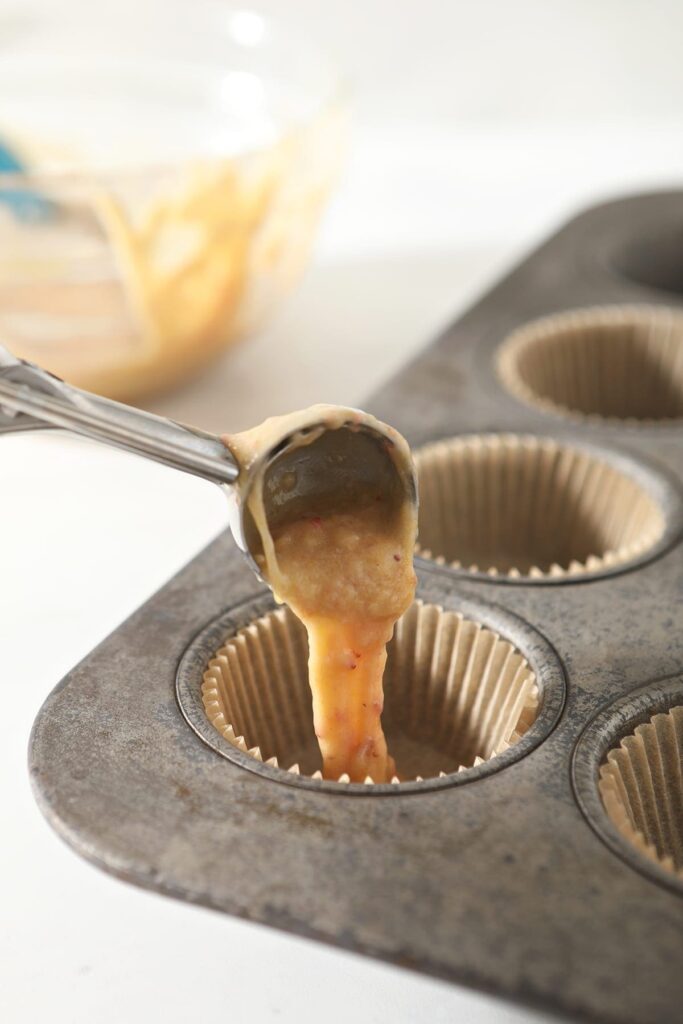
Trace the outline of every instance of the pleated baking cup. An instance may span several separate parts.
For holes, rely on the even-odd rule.
[[[581,419],[625,421],[643,425],[683,419],[683,313],[662,307],[632,306],[581,309],[536,320],[515,331],[502,345],[497,355],[497,372],[505,388],[526,404],[544,411]]]
[[[417,554],[449,567],[511,578],[562,578],[602,572],[636,560],[663,541],[667,523],[663,508],[638,480],[587,448],[562,444],[552,439],[518,435],[470,435],[429,444],[415,453],[420,499]]]
[[[683,705],[672,708],[668,713],[655,714],[648,722],[636,727],[633,733],[622,738],[619,744],[611,749],[600,768],[599,788],[606,813],[620,834],[637,852],[655,862],[663,869],[683,880]]]
[[[683,878],[681,854],[683,847],[683,785],[681,781],[683,754],[683,672],[647,682],[603,707],[584,729],[573,752],[571,769],[573,790],[580,808],[594,831],[619,858],[654,881],[683,896]]]
[[[444,777],[497,757],[520,739],[536,720],[539,708],[539,690],[534,671],[515,645],[484,625],[434,604],[415,603],[398,623],[389,648],[384,680],[385,703],[382,720],[390,752],[397,763],[393,784]],[[218,733],[234,747],[263,763],[295,774],[321,779],[321,759],[314,731],[307,663],[307,638],[303,625],[286,607],[262,615],[230,636],[210,661],[203,674],[202,699],[207,719]],[[342,774],[338,783],[349,783],[348,776]]]

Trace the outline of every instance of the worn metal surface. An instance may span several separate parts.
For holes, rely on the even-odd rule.
[[[460,572],[420,567],[423,595],[450,603],[474,601],[491,623],[510,612],[528,622],[554,647],[567,675],[567,703],[557,726],[534,750],[498,771],[454,786],[368,799],[279,783],[228,760],[204,743],[184,720],[175,698],[176,669],[191,640],[219,615],[261,591],[227,537],[217,540],[71,672],[49,697],[35,722],[29,761],[37,798],[51,823],[79,853],[121,878],[188,900],[584,1020],[630,1024],[661,1024],[679,1019],[683,999],[683,897],[611,849],[586,820],[572,790],[571,765],[574,746],[591,718],[631,691],[683,671],[683,547],[677,542],[680,514],[674,501],[668,549],[646,564],[604,578],[545,585],[476,578]],[[403,431],[413,445],[462,432],[521,431],[613,445],[662,472],[676,492],[683,481],[683,427],[575,426],[524,407],[503,391],[492,370],[491,355],[507,333],[531,317],[567,308],[610,302],[683,303],[683,293],[646,288],[619,275],[620,259],[643,236],[651,248],[683,221],[683,193],[633,199],[597,208],[577,218],[528,259],[367,404]],[[547,648],[528,635],[519,644],[539,668]]]

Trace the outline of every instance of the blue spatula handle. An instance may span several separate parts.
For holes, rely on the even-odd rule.
[[[53,204],[36,192],[30,189],[11,187],[3,187],[3,175],[23,174],[26,170],[25,166],[17,155],[7,144],[0,140],[0,203],[9,207],[12,212],[19,220],[31,222],[44,220],[53,214]]]

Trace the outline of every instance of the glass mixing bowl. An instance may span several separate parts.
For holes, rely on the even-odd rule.
[[[320,213],[334,182],[344,148],[346,106],[338,75],[314,48],[270,19],[209,1],[170,6],[158,0],[110,5],[70,3],[51,9],[24,1],[13,9],[3,5],[0,15],[0,168],[0,269],[0,338],[9,349],[78,385],[126,401],[178,384],[235,339],[262,323],[304,268]]]

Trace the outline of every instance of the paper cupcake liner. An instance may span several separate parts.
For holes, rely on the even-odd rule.
[[[669,712],[655,715],[648,723],[638,726],[632,734],[623,738],[618,746],[609,751],[605,763],[600,767],[599,787],[606,813],[621,835],[641,853],[683,879],[683,706],[677,706]]]
[[[502,345],[497,356],[497,369],[504,386],[520,400],[536,408],[577,418],[603,419],[644,423],[683,418],[683,313],[660,307],[624,306],[577,310],[537,320],[514,332]]]
[[[399,622],[389,648],[384,680],[385,702],[382,719],[390,752],[398,764],[394,783],[443,776],[476,765],[499,754],[517,741],[534,722],[540,698],[535,676],[525,658],[509,642],[482,625],[434,605],[416,602]],[[314,732],[307,664],[307,638],[302,624],[286,607],[261,617],[229,639],[210,662],[204,674],[202,693],[207,718],[226,740],[257,759],[290,772],[321,778],[321,760]],[[341,775],[338,782],[349,783],[348,775]]]
[[[550,439],[513,435],[485,435],[456,438],[428,445],[415,453],[420,496],[418,555],[452,567],[511,577],[574,576],[621,564],[637,557],[661,540],[666,521],[658,504],[634,479],[584,450],[564,445]]]

